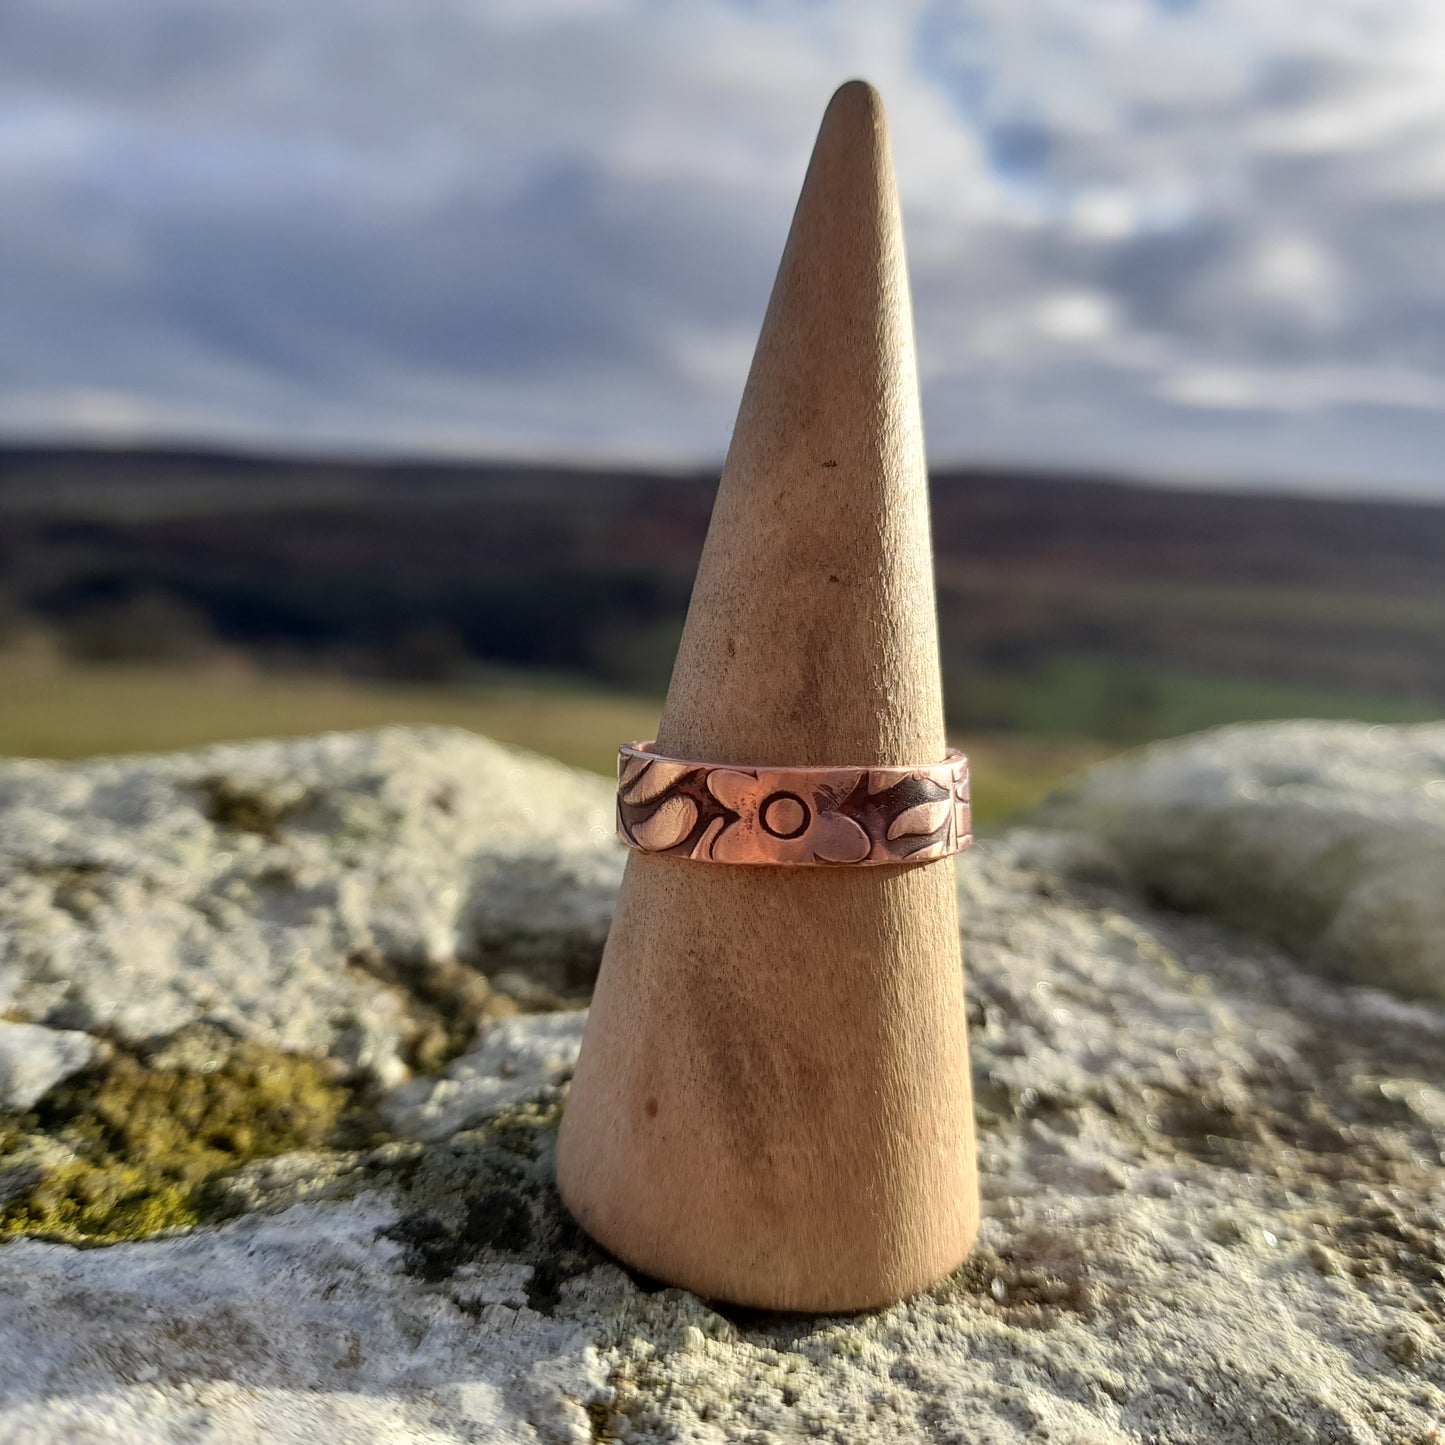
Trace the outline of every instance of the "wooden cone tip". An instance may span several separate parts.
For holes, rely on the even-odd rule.
[[[846,172],[855,172],[859,177],[876,172],[879,161],[889,150],[888,124],[882,95],[865,80],[854,79],[847,82],[834,92],[825,110],[817,132],[813,154],[815,161],[825,156],[831,157],[835,165],[841,162]]]
[[[821,129],[845,119],[855,122],[864,122],[873,127],[886,124],[886,114],[881,94],[872,84],[862,78],[853,78],[843,83],[833,94],[825,111]]]

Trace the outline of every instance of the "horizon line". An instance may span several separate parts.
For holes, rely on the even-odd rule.
[[[290,462],[383,468],[413,466],[441,468],[494,467],[553,468],[566,471],[708,477],[721,475],[724,457],[710,460],[639,452],[629,456],[522,447],[484,449],[468,445],[339,442],[320,439],[243,437],[159,432],[143,435],[0,432],[0,452],[205,456],[259,462]],[[1362,481],[1357,486],[1272,475],[1244,479],[1196,473],[1134,470],[1102,464],[1066,463],[984,455],[925,460],[930,478],[955,474],[1013,476],[1154,491],[1167,491],[1328,502],[1443,507],[1445,498],[1414,489]]]

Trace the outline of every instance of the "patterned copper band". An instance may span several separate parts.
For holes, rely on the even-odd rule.
[[[950,751],[943,762],[915,767],[743,767],[692,762],[658,756],[650,742],[636,742],[620,748],[617,823],[619,837],[636,851],[732,864],[854,866],[929,862],[960,851],[971,843],[968,762],[962,753]]]

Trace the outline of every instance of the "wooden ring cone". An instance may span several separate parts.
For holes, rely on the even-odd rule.
[[[700,1295],[763,1308],[830,1313],[872,1307],[926,1288],[962,1262],[977,1235],[978,1199],[954,861],[882,868],[742,868],[675,857],[629,857],[561,1130],[557,1166],[562,1198],[584,1229],[629,1266]],[[745,389],[657,738],[659,753],[734,765],[898,764],[942,760],[945,749],[925,465],[908,285],[886,123],[877,92],[855,80],[835,93],[822,122]]]

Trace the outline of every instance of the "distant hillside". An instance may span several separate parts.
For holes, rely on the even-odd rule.
[[[15,629],[38,619],[82,656],[153,656],[222,642],[279,665],[313,661],[360,672],[443,678],[480,662],[582,674],[609,685],[662,689],[716,488],[714,477],[513,464],[329,461],[192,452],[0,449],[0,606]],[[951,711],[958,722],[1134,739],[1235,716],[1297,711],[1422,717],[1445,706],[1445,506],[1163,489],[1100,479],[991,471],[947,471],[932,479],[941,623]]]

